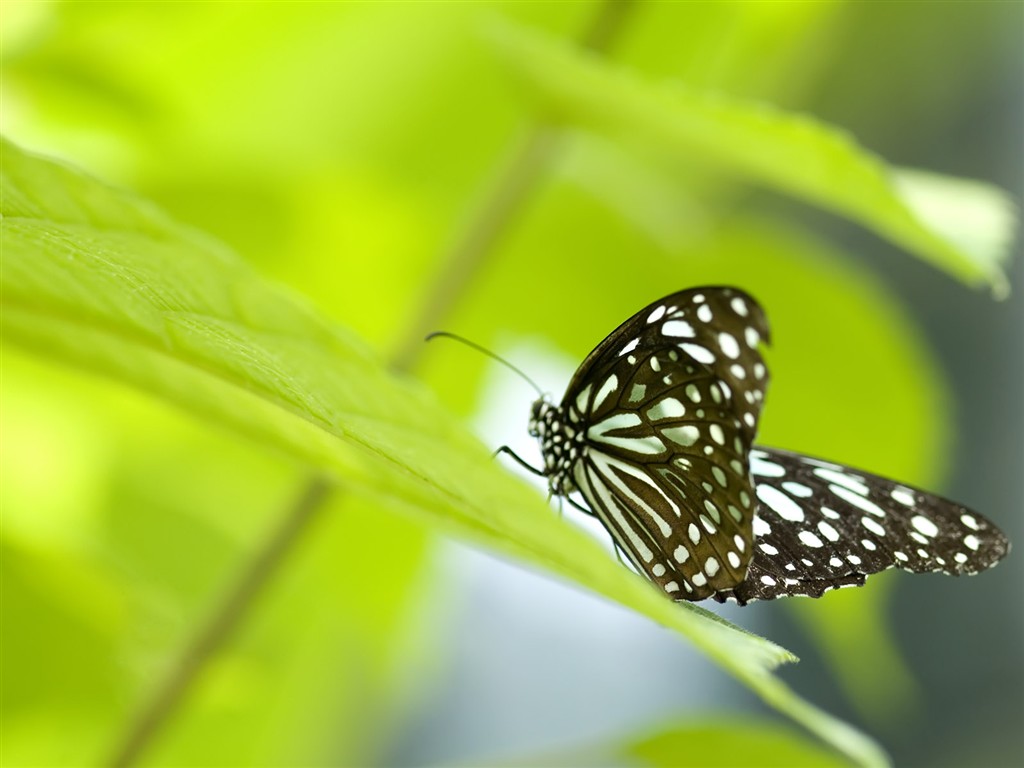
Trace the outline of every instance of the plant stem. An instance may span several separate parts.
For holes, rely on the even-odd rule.
[[[512,153],[491,192],[460,238],[450,250],[430,289],[425,294],[425,301],[396,347],[392,360],[393,370],[405,372],[414,368],[424,350],[423,337],[437,328],[486,263],[487,257],[504,234],[516,221],[542,181],[558,150],[561,134],[555,129],[543,123],[534,123]],[[583,46],[597,52],[607,52],[630,11],[636,6],[636,0],[603,0],[582,39]]]
[[[330,488],[330,482],[322,475],[316,475],[309,481],[264,545],[255,553],[238,580],[227,593],[209,620],[189,643],[157,690],[156,694],[132,725],[109,763],[118,768],[132,764],[173,712],[186,692],[195,682],[206,663],[253,607],[257,597],[314,518]]]
[[[313,475],[292,507],[286,511],[281,523],[245,565],[241,575],[208,620],[196,634],[125,733],[109,764],[120,768],[133,764],[166,724],[207,664],[251,611],[259,595],[316,516],[332,485],[324,475]],[[412,371],[422,354],[424,335],[439,325],[483,267],[494,246],[515,221],[542,180],[558,148],[560,135],[551,127],[536,123],[527,133],[499,175],[489,195],[460,238],[442,260],[443,264],[419,312],[391,356],[391,368],[397,372]],[[596,52],[608,51],[637,0],[601,0],[581,44]]]

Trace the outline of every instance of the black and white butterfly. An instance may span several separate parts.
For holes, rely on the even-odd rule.
[[[785,451],[753,446],[769,376],[759,346],[770,339],[765,313],[753,298],[735,287],[704,287],[677,292],[649,305],[617,328],[587,356],[573,377],[559,405],[542,396],[533,405],[529,431],[539,442],[551,494],[570,498],[578,491],[587,504],[581,508],[597,517],[633,566],[675,599],[747,602],[794,595],[817,597],[835,588],[863,585],[867,575],[894,567],[910,571],[973,574],[992,566],[1009,552],[1009,541],[989,520],[953,502],[878,476]]]

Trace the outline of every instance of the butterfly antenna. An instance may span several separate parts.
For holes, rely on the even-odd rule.
[[[442,331],[437,331],[426,336],[425,341],[430,341],[433,339],[440,337],[450,338],[472,348],[497,361],[516,373],[531,385],[535,390],[539,396],[543,397],[544,393],[536,383],[521,370],[500,356],[484,347],[463,337],[453,333]]]

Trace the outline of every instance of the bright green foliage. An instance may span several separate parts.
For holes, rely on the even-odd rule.
[[[589,766],[621,763],[646,768],[734,768],[738,766],[758,766],[762,768],[839,768],[850,764],[828,752],[812,747],[787,730],[754,720],[722,717],[720,721],[708,719],[697,722],[687,722],[646,733],[633,734],[606,744],[600,744],[576,751],[564,751],[534,756],[518,756],[511,760],[498,763],[519,768],[585,768]]]
[[[421,390],[388,375],[365,348],[294,299],[260,280],[222,247],[166,219],[149,206],[57,164],[34,158],[5,142],[3,179],[4,337],[50,357],[72,362],[154,393],[212,423],[220,423],[337,474],[344,484],[425,516],[436,525],[548,569],[629,606],[678,631],[775,706],[867,764],[882,760],[869,740],[797,698],[767,671],[793,657],[777,646],[735,628],[694,605],[675,605],[616,563],[582,533],[555,518],[537,496],[504,471]]]
[[[700,768],[725,768],[738,765],[756,765],[765,768],[833,768],[846,764],[829,754],[811,747],[795,738],[792,733],[752,721],[741,721],[728,725],[712,722],[671,729],[638,740],[621,750],[627,755],[652,768],[668,768],[672,766]]]
[[[508,24],[496,24],[491,36],[510,64],[553,119],[603,135],[669,159],[679,167],[721,168],[843,214],[872,228],[908,250],[971,284],[988,283],[1000,297],[1009,291],[1001,266],[1014,233],[1015,218],[1009,199],[994,187],[889,167],[842,132],[802,115],[788,114],[763,103],[741,101],[719,93],[692,91],[677,85],[652,84],[559,42]]]
[[[792,655],[687,605],[673,605],[614,561],[494,461],[461,424],[480,411],[486,362],[456,347],[430,347],[417,374],[458,416],[439,406],[424,386],[386,372],[380,353],[404,332],[451,243],[474,215],[524,122],[555,118],[568,128],[558,156],[443,324],[501,352],[542,350],[571,369],[623,316],[668,291],[706,282],[739,284],[765,304],[773,327],[772,374],[762,440],[931,486],[942,477],[951,425],[949,397],[934,355],[893,292],[846,251],[739,203],[752,181],[853,219],[966,281],[1000,288],[1010,222],[1004,195],[985,185],[889,168],[835,128],[775,105],[805,107],[835,57],[858,57],[838,33],[867,6],[837,2],[748,4],[638,3],[604,62],[576,45],[598,3],[505,3],[491,28],[478,3],[7,4],[3,23],[3,130],[21,144],[64,156],[140,195],[121,193],[60,164],[3,147],[2,579],[4,619],[2,716],[4,761],[29,765],[104,761],[138,708],[315,471],[327,472],[341,486],[233,638],[209,666],[146,756],[149,764],[373,764],[390,748],[451,648],[450,598],[465,584],[439,589],[428,554],[434,531],[452,534],[606,596],[684,635],[759,696],[862,764],[885,762],[872,741],[800,700],[769,671]],[[884,576],[869,587],[799,607],[850,699],[877,717],[914,684],[886,633]],[[608,750],[653,765],[680,763],[829,764],[825,752],[732,714],[677,726]],[[526,416],[530,392],[500,407]],[[57,361],[102,374],[98,380],[47,364]],[[529,99],[516,94],[510,70],[522,79]],[[932,96],[950,86],[936,73]],[[882,126],[905,116],[878,114]],[[791,605],[754,608],[784,614]]]

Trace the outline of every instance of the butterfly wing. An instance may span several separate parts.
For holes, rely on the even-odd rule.
[[[769,335],[764,313],[753,299],[738,289],[711,287],[683,291],[651,304],[621,325],[587,357],[569,385],[562,406],[572,430],[584,430],[584,450],[573,468],[573,482],[634,565],[676,599],[698,600],[735,587],[744,580],[752,552],[754,489],[748,470],[748,458],[769,377],[757,345]]]
[[[753,555],[746,580],[735,589],[714,595],[717,600],[732,598],[741,603],[793,595],[817,597],[834,588],[862,585],[868,575],[894,567],[913,572],[941,572],[952,575],[973,574],[989,568],[1009,552],[1009,541],[995,525],[973,511],[944,498],[865,472],[781,450],[757,448],[751,452],[751,466],[758,502]]]
[[[624,322],[603,340],[583,361],[567,387],[562,406],[571,405],[590,382],[606,379],[622,358],[636,351],[676,350],[681,359],[695,366],[703,366],[723,384],[723,391],[750,436],[755,435],[769,377],[759,346],[760,341],[771,342],[765,312],[754,298],[736,287],[710,286],[679,291],[649,305]]]

